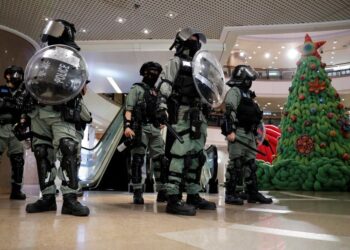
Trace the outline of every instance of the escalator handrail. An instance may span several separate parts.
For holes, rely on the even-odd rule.
[[[86,150],[88,151],[92,151],[97,148],[107,135],[107,133],[106,132],[109,131],[109,130],[115,119],[117,119],[117,118],[120,113],[120,112],[124,112],[125,107],[125,103],[124,105],[122,105],[120,109],[113,119],[110,123],[106,130],[105,131],[105,132],[100,139],[97,144],[93,147],[91,148],[81,147],[81,148]]]

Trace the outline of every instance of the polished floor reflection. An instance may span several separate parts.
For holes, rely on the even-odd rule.
[[[152,249],[306,249],[310,250],[335,249],[350,249],[350,193],[277,192],[266,193],[274,198],[274,205],[246,204],[242,206],[233,206],[225,205],[223,201],[223,189],[219,195],[204,195],[219,205],[217,211],[198,211],[196,217],[190,217],[169,215],[165,213],[165,204],[156,204],[155,199],[155,194],[145,194],[145,205],[131,205],[131,195],[125,193],[88,191],[81,200],[91,208],[91,216],[84,218],[75,217],[60,214],[62,202],[61,196],[57,197],[58,211],[38,214],[25,214],[25,202],[19,201],[9,201],[8,195],[0,194],[0,249]],[[26,202],[31,202],[37,199],[37,190],[26,186],[25,190],[29,197]]]

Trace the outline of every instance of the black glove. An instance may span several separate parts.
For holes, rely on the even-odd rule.
[[[161,110],[159,110],[156,115],[156,117],[157,121],[161,124],[164,124],[168,122],[168,115],[165,109]]]

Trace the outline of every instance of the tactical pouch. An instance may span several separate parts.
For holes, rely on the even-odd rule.
[[[176,124],[178,121],[178,116],[179,106],[180,106],[177,100],[173,98],[169,98],[168,101],[167,105],[168,107],[168,112],[169,116],[168,121],[169,119],[169,124]]]
[[[190,126],[190,139],[195,140],[200,138],[201,134],[200,130],[202,122],[203,122],[201,118],[201,113],[199,108],[192,108],[189,110]]]

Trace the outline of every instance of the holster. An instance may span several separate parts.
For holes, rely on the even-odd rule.
[[[201,133],[200,129],[203,121],[201,116],[201,112],[199,108],[198,107],[194,107],[189,110],[190,128],[190,139],[195,140],[200,138],[201,134]]]

